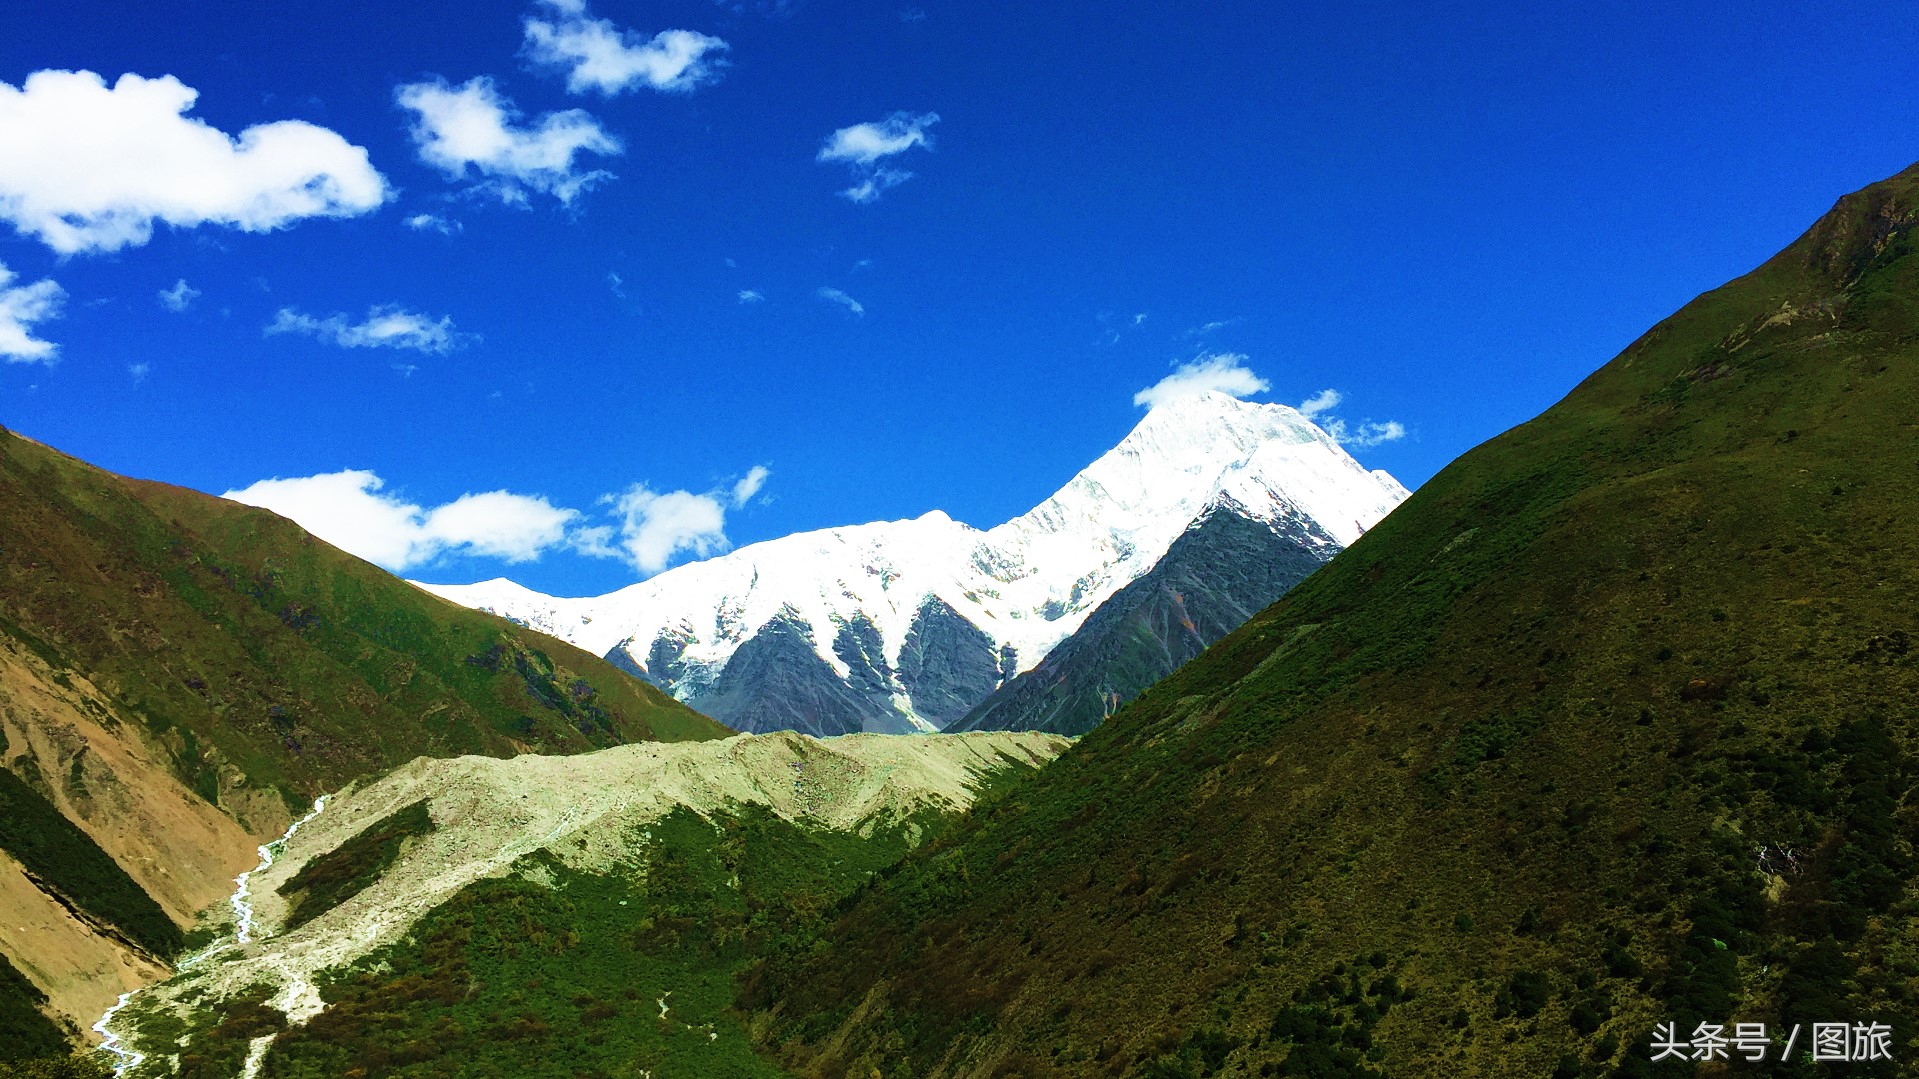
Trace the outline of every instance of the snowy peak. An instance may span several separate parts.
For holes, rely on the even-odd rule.
[[[1215,509],[1275,525],[1332,551],[1351,542],[1405,498],[1406,490],[1384,473],[1368,471],[1308,418],[1292,408],[1206,393],[1165,403],[1148,412],[1125,438],[1033,510],[983,533],[936,510],[913,519],[831,528],[753,544],[719,557],[678,567],[603,597],[557,600],[501,579],[470,586],[424,586],[457,603],[487,609],[614,659],[703,711],[743,729],[793,728],[818,734],[925,729],[959,715],[1011,678],[1032,668],[1114,594],[1150,570],[1189,526]]]

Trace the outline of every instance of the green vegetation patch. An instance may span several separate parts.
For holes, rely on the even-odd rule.
[[[68,1044],[65,1033],[41,1008],[47,1001],[45,995],[14,967],[4,954],[0,954],[0,1062],[29,1060],[67,1052]],[[7,1064],[0,1063],[0,1075],[4,1075]]]
[[[427,835],[435,829],[424,798],[401,809],[367,827],[332,850],[311,860],[277,890],[290,901],[285,929],[297,928],[375,883],[400,855],[409,839]]]
[[[666,1079],[771,1079],[787,1074],[759,1057],[731,1012],[738,975],[753,957],[771,946],[806,948],[844,901],[949,818],[930,812],[876,827],[869,836],[802,827],[758,809],[708,820],[682,809],[630,837],[634,862],[608,873],[579,871],[542,852],[521,861],[518,876],[475,883],[426,916],[405,940],[320,979],[327,1009],[305,1025],[283,1031],[266,1057],[262,1075],[271,1079],[404,1076],[619,1077]],[[205,1019],[197,1021],[192,1050],[210,1061],[242,1056],[252,1028],[221,1033]]]
[[[10,771],[0,770],[0,848],[18,860],[39,884],[60,901],[107,926],[133,944],[158,957],[168,957],[179,951],[184,935],[160,907],[109,855],[47,800]]]
[[[944,838],[885,874],[806,949],[776,950],[749,978],[746,999],[765,1049],[806,1074],[908,1077],[960,1070],[954,1062],[1013,1061],[1005,1076],[1239,1074],[1311,1064],[1311,1074],[1605,1076],[1656,1073],[1646,1047],[1656,1024],[1888,1023],[1895,1048],[1919,1041],[1919,753],[1915,519],[1919,358],[1919,167],[1852,197],[1766,266],[1687,305],[1541,416],[1467,453],[1299,587],[1097,727],[1032,781],[978,805]],[[1333,963],[1379,950],[1411,1000],[1308,999]],[[1905,1058],[1852,1065],[1847,1075],[1910,1074]]]

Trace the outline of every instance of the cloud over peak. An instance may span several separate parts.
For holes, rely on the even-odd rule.
[[[183,228],[212,223],[254,232],[270,231],[309,217],[349,217],[375,210],[390,197],[386,181],[370,164],[367,152],[328,129],[292,119],[246,127],[236,138],[188,115],[199,95],[170,74],[155,79],[124,73],[111,87],[92,71],[43,70],[30,74],[18,88],[0,81],[0,218],[61,254],[112,251],[149,242],[156,222]]]
[[[645,86],[663,92],[688,92],[717,78],[723,63],[717,55],[730,47],[721,39],[686,30],[663,30],[649,40],[634,32],[620,30],[609,20],[588,18],[583,0],[546,0],[556,18],[527,17],[524,22],[526,56],[537,66],[566,70],[568,90],[579,95],[592,90],[609,97]]]
[[[826,138],[816,157],[820,163],[847,163],[856,181],[839,194],[851,201],[862,204],[875,201],[883,191],[911,179],[914,173],[884,165],[884,159],[904,152],[916,146],[931,148],[933,139],[927,129],[939,120],[937,113],[912,114],[901,110],[881,121],[862,123],[839,129]]]
[[[1158,382],[1134,393],[1133,404],[1151,409],[1175,400],[1208,392],[1219,392],[1240,398],[1269,390],[1270,384],[1245,366],[1246,356],[1232,353],[1204,355],[1176,367],[1174,371]]]
[[[1335,389],[1328,388],[1310,397],[1296,406],[1298,411],[1316,424],[1343,447],[1365,448],[1400,439],[1407,434],[1406,428],[1397,421],[1376,422],[1368,420],[1353,424],[1330,413],[1344,401],[1344,395]]]
[[[395,90],[396,102],[416,115],[410,131],[422,161],[454,180],[466,178],[469,168],[484,178],[505,202],[525,205],[528,191],[548,193],[566,205],[594,184],[612,176],[603,170],[581,171],[573,159],[581,154],[615,155],[623,152],[622,144],[587,113],[578,109],[546,114],[527,124],[513,103],[499,93],[491,79],[481,75],[455,87],[440,79],[402,85]]]

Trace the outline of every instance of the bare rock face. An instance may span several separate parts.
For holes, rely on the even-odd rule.
[[[1174,544],[1158,565],[1103,604],[1074,635],[1051,652],[1038,666],[1003,686],[947,730],[1042,730],[1074,736],[1090,731],[1113,712],[1278,599],[1340,549],[1312,520],[1296,517],[1270,521],[1253,520],[1224,505],[1195,524]]]

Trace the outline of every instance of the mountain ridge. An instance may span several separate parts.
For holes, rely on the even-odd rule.
[[[1031,669],[1112,595],[1152,568],[1187,526],[1223,498],[1259,520],[1298,515],[1315,521],[1314,543],[1345,543],[1396,505],[1406,491],[1384,472],[1368,471],[1297,410],[1208,392],[1171,401],[1149,411],[1122,440],[1035,508],[992,529],[978,530],[936,510],[911,519],[816,530],[757,543],[706,561],[687,564],[601,597],[550,598],[503,579],[467,586],[420,585],[440,596],[496,613],[610,656],[721,720],[759,730],[783,724],[810,731],[934,729],[958,718],[1014,675]],[[747,655],[777,651],[791,684],[746,692],[720,683],[739,649],[768,629],[777,637]],[[931,637],[950,643],[964,657],[923,692],[910,685],[909,641]],[[832,706],[826,719],[784,704],[796,697]]]

